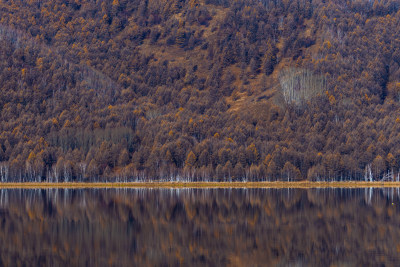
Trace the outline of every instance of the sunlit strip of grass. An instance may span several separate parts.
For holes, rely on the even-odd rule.
[[[123,183],[115,182],[111,183],[101,182],[71,182],[59,183],[37,182],[28,182],[0,183],[0,188],[25,188],[29,189],[48,188],[306,188],[366,188],[373,187],[377,188],[388,187],[400,187],[400,182],[369,182],[357,181],[335,182],[320,182],[301,181],[297,182],[129,182]]]

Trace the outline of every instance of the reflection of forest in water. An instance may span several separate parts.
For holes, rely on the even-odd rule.
[[[271,265],[279,266],[294,265],[312,265],[327,266],[331,264],[346,265],[393,265],[399,262],[400,242],[400,195],[398,189],[230,189],[153,189],[23,190],[0,190],[0,237],[1,247],[0,266],[38,265],[102,266],[107,265],[130,266],[134,263],[141,266],[238,265],[244,266]]]

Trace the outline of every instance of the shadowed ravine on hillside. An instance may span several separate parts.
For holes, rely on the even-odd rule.
[[[190,189],[148,189],[34,190],[0,189],[0,240],[1,244],[0,265],[5,266],[17,265],[54,266],[64,265],[121,266],[200,266],[208,265],[221,266],[267,265],[272,266],[327,266],[334,264],[345,266],[392,265],[399,261],[398,252],[400,245],[399,188],[378,189],[216,189],[212,190]]]

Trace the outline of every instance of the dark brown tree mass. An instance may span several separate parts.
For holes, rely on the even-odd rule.
[[[395,0],[367,1],[300,0],[290,1],[247,0],[229,1],[220,0],[76,1],[17,1],[0,1],[0,179],[5,180],[45,180],[54,181],[103,179],[116,180],[137,179],[294,180],[391,179],[396,179],[400,164],[400,27],[400,3]]]

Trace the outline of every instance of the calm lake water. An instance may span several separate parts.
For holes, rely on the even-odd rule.
[[[89,189],[77,190],[65,189],[37,190],[3,189],[0,193],[0,266],[202,266],[394,266],[400,264],[400,197],[398,189],[200,189]]]

